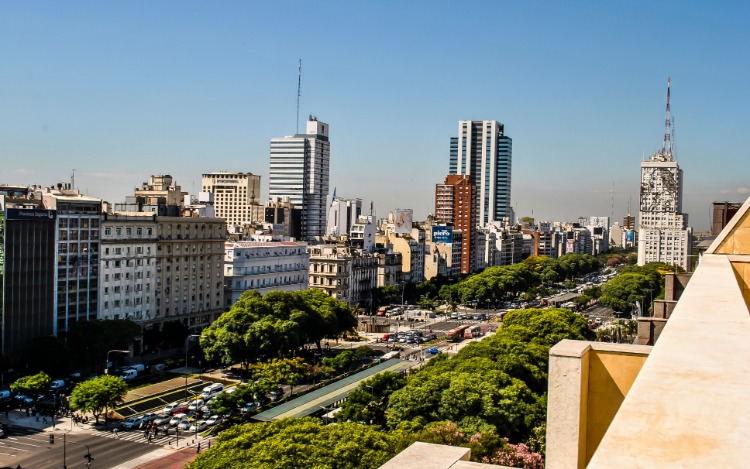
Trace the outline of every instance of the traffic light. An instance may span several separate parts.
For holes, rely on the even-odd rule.
[[[54,444],[54,434],[50,434],[49,437],[49,444]]]

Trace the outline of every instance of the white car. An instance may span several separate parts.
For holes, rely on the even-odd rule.
[[[189,407],[188,405],[188,410],[193,411],[197,410],[204,406],[205,404],[204,400],[202,399],[198,399],[190,402]]]
[[[212,415],[205,421],[208,426],[212,426],[220,422],[220,417],[217,415]]]
[[[139,417],[131,417],[123,422],[122,427],[126,429],[135,429],[140,428],[140,427],[142,423],[142,419]]]
[[[177,402],[173,402],[173,403],[168,404],[164,407],[163,412],[166,414],[172,414],[173,412],[179,405]]]
[[[171,426],[175,426],[179,424],[183,419],[187,417],[186,414],[178,413],[174,415],[173,415],[171,419],[169,421],[169,425]]]
[[[205,420],[202,420],[192,423],[188,429],[189,432],[200,432],[206,430],[207,426],[208,426],[206,421]]]
[[[188,430],[193,424],[192,420],[186,417],[178,423],[178,428],[181,430]]]

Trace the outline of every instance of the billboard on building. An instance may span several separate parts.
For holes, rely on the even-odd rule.
[[[7,220],[31,220],[35,221],[42,220],[54,220],[56,217],[56,212],[53,210],[25,209],[11,208],[7,208]]]
[[[452,244],[452,236],[453,228],[444,226],[432,226],[432,243],[443,243]]]
[[[633,231],[630,231],[626,232],[626,242],[630,243],[634,243],[635,241],[635,232]]]
[[[410,209],[396,209],[394,212],[394,233],[401,234],[410,234],[412,229],[412,221],[413,211]]]
[[[566,253],[573,253],[574,251],[574,241],[572,240],[568,240],[566,243]]]

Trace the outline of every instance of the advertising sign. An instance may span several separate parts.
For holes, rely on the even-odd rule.
[[[412,229],[412,221],[413,211],[410,209],[396,209],[394,213],[395,214],[394,223],[394,233],[401,234],[410,234]]]
[[[635,239],[635,232],[633,231],[630,231],[626,232],[626,241],[629,243],[634,243]]]
[[[573,253],[574,251],[574,241],[570,240],[569,239],[566,243],[566,253]]]
[[[27,220],[34,221],[55,220],[57,211],[51,210],[25,209],[9,208],[7,210],[7,220]]]
[[[453,228],[444,226],[432,226],[432,243],[443,243],[452,244],[452,234]]]

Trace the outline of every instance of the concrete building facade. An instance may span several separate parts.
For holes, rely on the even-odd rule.
[[[236,226],[240,227],[260,223],[264,220],[264,208],[260,202],[260,191],[261,177],[252,173],[234,172],[212,172],[202,174],[202,191],[214,194],[213,203],[216,217],[225,219],[228,226]]]
[[[309,280],[309,255],[306,249],[306,244],[289,241],[276,242],[242,241],[242,242],[225,242],[224,249],[225,308],[231,307],[237,300],[241,294],[248,290],[255,290],[262,294],[273,290],[290,291],[308,290]]]
[[[330,154],[329,125],[318,120],[311,115],[306,125],[306,134],[271,139],[270,148],[269,191],[269,196],[273,201],[286,196],[292,204],[302,209],[301,224],[301,235],[303,241],[312,241],[325,234],[327,209],[327,197],[329,193],[329,176]]]

